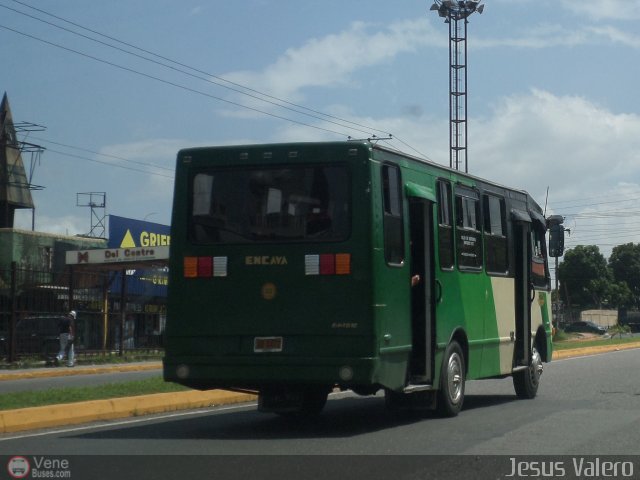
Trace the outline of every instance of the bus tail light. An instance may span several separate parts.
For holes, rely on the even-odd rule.
[[[320,254],[320,275],[331,275],[335,274],[335,255],[331,254]]]
[[[305,275],[347,275],[351,273],[351,254],[347,253],[341,253],[337,254],[325,254],[305,255]]]
[[[335,265],[335,273],[338,275],[351,274],[351,254],[336,254]]]
[[[212,277],[213,267],[212,257],[198,257],[197,268],[198,277]]]
[[[184,272],[183,274],[185,278],[196,278],[198,275],[198,257],[184,257],[183,262],[183,268]]]
[[[204,256],[200,257],[184,257],[184,278],[199,278],[222,277],[227,277],[227,257],[219,257]]]

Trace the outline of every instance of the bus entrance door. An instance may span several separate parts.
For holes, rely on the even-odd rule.
[[[433,288],[434,284],[433,259],[433,203],[422,198],[410,197],[410,207],[411,281],[411,299],[412,351],[410,361],[410,372],[409,379],[411,384],[429,384],[433,381],[435,330],[434,314],[435,312]]]
[[[531,224],[523,221],[514,222],[515,230],[515,304],[516,308],[515,329],[515,342],[514,367],[529,365],[531,342],[531,296],[533,293],[531,282],[530,267],[531,251]]]

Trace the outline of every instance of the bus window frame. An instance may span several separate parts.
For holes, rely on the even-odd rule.
[[[456,262],[460,273],[482,273],[484,270],[484,252],[482,226],[482,219],[480,207],[480,195],[478,191],[470,187],[460,185],[456,185],[454,192],[454,198],[455,242],[456,246],[455,251]],[[466,233],[471,234],[475,237],[476,246],[473,247],[480,250],[474,252],[476,256],[480,261],[478,266],[470,266],[461,262],[462,254],[460,236]],[[475,206],[474,211],[476,229],[464,226],[465,218],[465,203],[463,199],[472,200]],[[460,199],[460,204],[457,200]]]
[[[506,277],[510,275],[509,252],[510,252],[507,220],[506,211],[506,202],[504,196],[491,192],[484,192],[482,196],[482,202],[483,216],[482,221],[483,225],[484,259],[485,270],[487,274],[491,276]],[[488,256],[490,251],[488,247],[488,241],[494,241],[498,240],[504,243],[505,253],[505,270],[499,270],[491,268],[494,264],[489,261]],[[490,223],[492,218],[491,213],[490,199],[494,199],[499,202],[500,212],[501,234],[494,233]]]
[[[221,241],[223,242],[198,241],[193,234],[194,180],[200,174],[211,176],[215,173],[231,170],[252,170],[257,168],[265,170],[274,170],[293,167],[289,164],[277,163],[264,165],[256,164],[251,164],[235,166],[205,166],[191,169],[187,176],[187,188],[188,202],[186,202],[187,211],[185,216],[187,237],[189,243],[198,246],[209,246],[207,247],[234,245],[275,245],[280,243],[285,244],[302,244],[321,243],[326,244],[348,242],[353,234],[353,210],[354,206],[353,191],[353,174],[347,162],[325,163],[321,162],[295,165],[304,168],[322,168],[326,167],[337,168],[343,168],[346,175],[346,183],[347,189],[345,197],[348,203],[347,223],[345,235],[340,238],[313,238],[309,237],[285,239],[264,239],[254,242],[245,241],[239,242]]]
[[[532,286],[536,290],[550,291],[551,287],[551,283],[546,242],[546,226],[533,219],[531,226],[531,281]],[[534,275],[534,264],[537,265],[542,264],[544,271],[544,284],[536,282],[535,278],[540,279],[542,278],[538,275]],[[535,255],[535,245],[540,244],[541,255]]]
[[[405,237],[404,227],[405,223],[404,216],[404,198],[402,186],[402,172],[400,166],[392,162],[383,162],[380,167],[381,191],[381,203],[383,219],[382,231],[383,235],[383,246],[385,263],[389,266],[398,267],[404,266],[406,260]],[[388,241],[390,237],[388,233],[392,228],[398,228],[400,237],[398,246],[399,260],[391,257],[393,252]],[[397,176],[395,184],[396,188],[396,192],[391,192],[390,185],[391,180],[387,173],[391,169],[396,172]],[[391,193],[397,193],[397,213],[394,213],[393,204],[391,197]]]
[[[454,271],[456,266],[456,251],[453,197],[453,188],[450,180],[442,178],[436,179],[436,195],[438,208],[437,211],[438,235],[438,262],[441,270],[448,272]],[[450,237],[450,241],[446,253],[450,260],[446,265],[443,265],[442,242],[442,231],[448,231]],[[444,223],[442,220],[443,207],[447,209],[448,223]],[[446,200],[446,206],[442,203],[443,195]],[[444,193],[442,190],[444,187]]]

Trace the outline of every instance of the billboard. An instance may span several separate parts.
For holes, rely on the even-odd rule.
[[[170,243],[170,227],[166,225],[127,218],[113,215],[109,215],[109,232],[108,247],[117,252],[153,251],[167,256]],[[127,293],[150,297],[167,297],[168,270],[155,270],[149,271],[137,269],[127,271]],[[111,289],[116,290],[120,288],[120,280],[118,275]]]
[[[113,215],[109,215],[109,231],[108,248],[130,248],[145,247],[170,246],[170,227],[166,225],[121,217]]]

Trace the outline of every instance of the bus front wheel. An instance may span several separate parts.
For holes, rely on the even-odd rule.
[[[539,386],[540,378],[543,369],[541,357],[539,353],[534,346],[531,353],[531,362],[529,368],[515,372],[513,375],[513,381],[516,394],[519,398],[527,399],[531,399],[535,397]]]
[[[464,399],[465,381],[465,362],[461,347],[456,341],[452,341],[446,348],[444,353],[440,379],[440,387],[438,391],[437,404],[438,413],[443,416],[450,417],[456,416],[460,411],[462,407]]]

